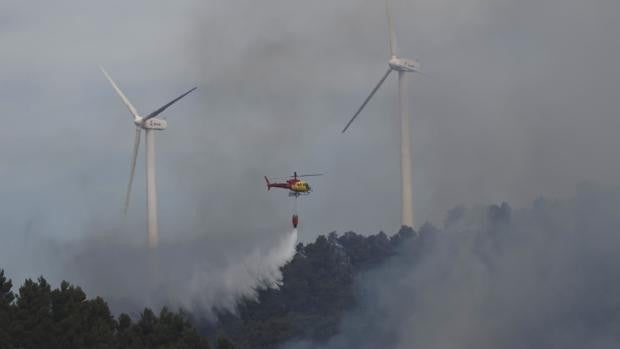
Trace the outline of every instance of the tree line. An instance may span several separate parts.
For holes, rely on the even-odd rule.
[[[357,297],[354,287],[356,275],[380,265],[398,253],[404,243],[411,240],[416,234],[411,228],[403,227],[398,233],[388,236],[382,232],[372,235],[361,235],[350,231],[340,236],[334,232],[326,235],[321,235],[313,242],[306,244],[298,244],[294,258],[282,267],[282,282],[279,288],[264,287],[257,289],[257,298],[238,300],[236,310],[232,312],[226,309],[217,311],[215,322],[211,317],[201,318],[200,314],[192,314],[193,322],[201,334],[212,337],[220,335],[232,339],[238,349],[276,349],[286,342],[298,340],[305,340],[320,344],[325,342],[338,332],[343,315],[357,306]]]
[[[12,281],[6,278],[4,271],[0,269],[0,348],[13,349],[23,349],[119,348],[137,349],[146,348],[176,349],[184,348],[213,349],[207,338],[199,334],[182,311],[173,312],[165,307],[157,314],[147,307],[134,319],[125,313],[114,317],[105,301],[99,297],[89,300],[81,288],[64,281],[55,290],[42,276],[37,281],[29,279],[14,294]],[[218,349],[230,349],[234,348],[231,342],[223,337],[219,337],[214,346]]]
[[[89,299],[81,288],[64,281],[55,290],[42,276],[36,280],[29,279],[14,293],[12,281],[6,278],[4,271],[0,269],[0,349],[120,348],[137,349],[145,348],[252,349],[274,349],[291,340],[304,339],[322,343],[338,332],[342,315],[356,306],[356,297],[353,287],[355,277],[361,272],[376,267],[397,253],[401,245],[416,234],[409,228],[404,228],[390,238],[384,233],[365,236],[350,232],[339,236],[334,233],[319,236],[313,243],[297,245],[295,257],[281,268],[283,278],[279,288],[258,287],[256,299],[239,299],[235,311],[215,309],[215,319],[196,313],[174,312],[164,307],[158,314],[147,308],[133,317],[123,313],[116,317],[112,315],[107,303],[100,297]]]

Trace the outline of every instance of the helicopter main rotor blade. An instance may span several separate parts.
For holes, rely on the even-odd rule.
[[[321,176],[325,174],[323,173],[319,173],[315,174],[306,174],[298,175],[298,177],[306,177]]]
[[[268,177],[271,181],[286,180],[290,179],[291,178],[293,177],[291,176],[287,177]]]

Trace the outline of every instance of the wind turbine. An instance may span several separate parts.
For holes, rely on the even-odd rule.
[[[138,153],[142,130],[145,130],[146,161],[147,210],[147,224],[148,244],[149,248],[153,248],[157,247],[159,238],[158,229],[157,206],[156,177],[155,154],[155,135],[154,131],[167,129],[167,124],[166,120],[155,118],[169,107],[193,91],[198,87],[193,88],[166,104],[156,110],[145,116],[140,116],[135,108],[102,66],[101,69],[103,73],[109,81],[130,112],[133,117],[133,122],[136,128],[134,142],[129,181],[126,194],[124,208],[124,213],[127,214]]]
[[[401,58],[396,55],[396,42],[394,29],[390,12],[388,0],[386,0],[386,9],[388,21],[389,33],[389,46],[391,57],[388,63],[388,68],[384,75],[368,96],[342,131],[344,133],[361,112],[390,74],[394,71],[398,71],[399,101],[399,111],[401,119],[401,188],[402,210],[401,217],[403,226],[413,227],[412,183],[411,141],[410,118],[407,108],[407,86],[406,73],[420,73],[420,65],[417,61]]]

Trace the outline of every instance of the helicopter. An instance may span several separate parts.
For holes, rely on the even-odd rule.
[[[272,183],[266,176],[264,177],[267,184],[267,190],[270,190],[272,188],[280,188],[289,190],[289,196],[293,196],[296,197],[308,195],[312,192],[312,189],[308,182],[301,179],[300,178],[316,176],[320,176],[324,174],[305,174],[299,175],[294,171],[293,176],[289,177],[277,178],[273,180],[285,180],[285,182],[276,182]]]
[[[298,175],[297,172],[294,172],[292,177],[288,177],[273,179],[276,180],[284,180],[284,182],[277,182],[273,183],[269,181],[268,177],[264,177],[267,184],[267,190],[270,190],[272,188],[280,188],[289,190],[289,196],[296,199],[300,196],[304,196],[309,195],[312,191],[312,189],[308,182],[301,179],[300,178],[316,176],[320,176],[323,174],[306,174]],[[299,222],[299,218],[297,212],[297,205],[295,200],[295,210],[292,216],[292,224],[294,228],[297,228]]]

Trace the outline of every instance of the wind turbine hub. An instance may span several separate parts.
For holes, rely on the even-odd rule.
[[[405,59],[396,57],[392,57],[389,62],[389,66],[393,69],[397,71],[408,72],[420,72],[420,65],[418,61]]]
[[[167,123],[165,120],[154,118],[152,118],[147,120],[142,124],[142,128],[146,129],[159,130],[165,130],[167,127]]]

